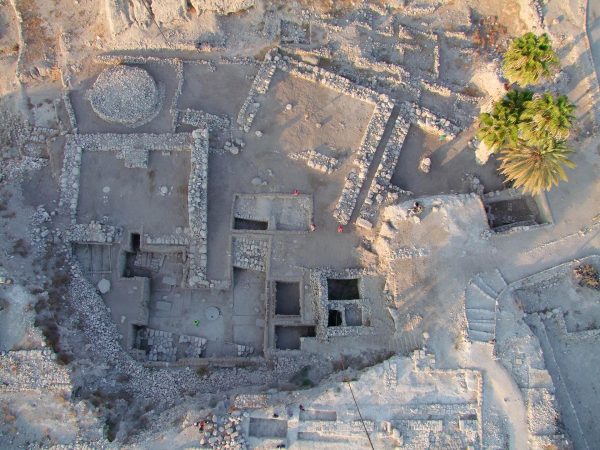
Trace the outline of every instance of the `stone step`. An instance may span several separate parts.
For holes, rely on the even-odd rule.
[[[483,292],[491,298],[494,299],[497,297],[497,294],[492,287],[489,286],[484,278],[485,274],[478,274],[471,280],[473,283],[475,285]]]
[[[485,274],[480,274],[481,277],[485,284],[493,291],[495,299],[503,291],[507,284],[504,278],[501,273],[498,269],[494,269],[494,270],[490,272],[486,272]]]
[[[495,322],[486,322],[476,321],[474,322],[469,322],[469,333],[471,333],[471,331],[479,331],[488,332],[494,334],[495,332]]]
[[[488,332],[475,330],[470,330],[470,328],[468,332],[469,338],[473,341],[485,342],[489,342],[494,338],[494,334]]]
[[[475,321],[480,320],[495,320],[495,311],[487,309],[479,309],[475,308],[473,309],[466,309],[466,315],[468,321],[475,320]]]
[[[478,285],[470,282],[467,286],[465,294],[465,307],[468,309],[486,309],[491,311],[495,311],[496,300],[490,296],[482,290]]]

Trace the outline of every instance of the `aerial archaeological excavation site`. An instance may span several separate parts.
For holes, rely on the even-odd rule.
[[[534,449],[600,449],[600,0],[0,0],[0,449]]]

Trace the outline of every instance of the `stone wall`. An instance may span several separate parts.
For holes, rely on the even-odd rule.
[[[358,224],[365,223],[369,229],[377,215],[379,209],[386,198],[391,179],[397,164],[400,153],[410,125],[410,111],[403,110],[399,115],[395,123],[394,128],[385,148],[380,162],[360,212]]]
[[[369,168],[373,160],[378,144],[382,137],[393,108],[393,104],[385,99],[377,104],[360,147],[355,157],[354,163],[358,170],[357,177],[347,178],[344,188],[334,212],[334,217],[342,224],[347,224],[354,210],[361,189],[366,179]]]
[[[331,174],[336,170],[339,164],[339,160],[336,158],[327,156],[313,149],[309,149],[302,152],[295,153],[290,155],[291,160],[296,160],[305,161],[308,167],[319,171],[326,174]]]
[[[237,122],[241,130],[249,132],[254,119],[260,107],[260,103],[256,99],[257,96],[266,93],[270,85],[271,80],[277,68],[277,66],[268,58],[269,54],[267,54],[263,63],[260,67],[251,87],[247,97],[240,110],[237,118]]]
[[[106,225],[93,221],[88,224],[76,224],[71,226],[65,233],[66,240],[70,242],[81,243],[112,243],[117,242],[120,240],[122,233],[122,228],[108,225]]]
[[[192,134],[194,141],[191,152],[191,170],[188,189],[188,205],[189,227],[192,242],[189,248],[189,265],[188,282],[190,287],[207,286],[207,214],[208,202],[207,198],[208,178],[208,162],[209,140],[208,128],[204,128],[195,130]]]
[[[212,114],[199,110],[185,109],[187,110],[178,110],[178,125],[190,125],[196,127],[202,127],[207,126],[211,132],[224,129],[229,129],[230,125],[230,119],[226,116],[220,116]]]
[[[330,301],[328,297],[328,291],[327,278],[333,278],[344,279],[359,278],[366,275],[372,274],[365,269],[348,269],[341,271],[325,268],[315,269],[310,271],[309,282],[309,292],[305,293],[305,297],[310,296],[313,301],[313,309],[315,313],[316,327],[316,337],[322,340],[326,340],[330,337],[337,336],[353,336],[369,334],[373,334],[374,328],[366,326],[354,326],[328,327],[328,317],[330,306],[333,305],[335,310],[343,308],[343,302],[335,301]],[[355,302],[349,302],[359,305],[368,314],[370,314],[370,307],[368,299],[351,299]]]

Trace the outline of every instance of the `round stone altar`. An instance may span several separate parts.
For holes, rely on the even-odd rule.
[[[220,311],[217,307],[211,306],[206,309],[206,315],[207,319],[212,320],[216,320],[219,316],[220,318]]]
[[[88,93],[88,98],[95,113],[105,121],[127,125],[142,124],[152,119],[156,114],[160,106],[160,92],[154,79],[144,68],[132,66],[120,65],[105,69],[99,75]]]

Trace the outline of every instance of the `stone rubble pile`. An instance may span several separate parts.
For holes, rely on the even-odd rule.
[[[30,225],[31,237],[32,242],[38,253],[42,253],[46,250],[48,242],[52,239],[52,235],[46,224],[51,221],[51,217],[43,206],[38,206],[31,219]]]
[[[75,112],[68,92],[63,92],[63,102],[69,121],[70,126],[73,133],[77,133],[78,131],[77,122]]]
[[[302,152],[290,154],[290,158],[293,160],[300,160],[305,161],[307,166],[311,168],[327,174],[333,173],[337,168],[339,164],[339,160],[333,157],[327,156],[313,149],[309,149]]]
[[[241,139],[237,138],[232,141],[226,141],[224,145],[224,150],[229,151],[231,154],[236,155],[245,147],[245,142]]]
[[[116,150],[116,158],[124,161],[124,166],[127,168],[141,168],[145,169],[148,168],[149,150],[144,148],[137,148],[125,147]]]
[[[23,350],[0,353],[0,392],[50,391],[68,395],[72,389],[70,374],[66,367],[57,363],[55,353],[49,349]]]
[[[237,394],[233,402],[233,406],[238,409],[255,409],[266,408],[268,403],[269,398],[268,394],[263,393],[261,394]]]
[[[165,235],[153,236],[148,234],[144,234],[144,239],[146,244],[161,245],[169,245],[186,246],[190,245],[192,241],[189,235],[182,232],[178,233]]]
[[[449,141],[455,138],[460,131],[459,127],[451,123],[449,120],[439,116],[427,109],[421,106],[415,104],[413,106],[417,124],[425,129],[441,136],[444,136]]]
[[[246,441],[243,435],[242,427],[241,423],[242,419],[242,414],[238,411],[234,411],[226,417],[218,417],[214,414],[207,417],[198,424],[199,430],[201,435],[200,440],[200,445],[204,448],[240,450],[247,448]]]
[[[36,171],[43,168],[48,164],[48,160],[44,158],[33,157],[29,156],[25,156],[17,159],[11,159],[3,163],[0,167],[0,181],[10,180],[15,181],[21,180],[28,171]]]
[[[240,344],[236,344],[237,350],[237,356],[240,357],[246,357],[252,355],[254,351],[254,347]]]
[[[419,248],[412,246],[414,247],[402,247],[394,248],[391,253],[389,257],[390,260],[404,260],[409,259],[426,257],[430,255],[430,250],[426,248]]]
[[[143,341],[147,341],[147,357],[148,361],[176,362],[177,358],[178,344],[190,344],[185,353],[185,357],[199,357],[205,349],[207,340],[199,337],[184,335],[179,335],[178,340],[175,333],[147,328],[141,330],[137,333],[135,347],[140,348]]]
[[[306,45],[310,44],[310,25],[284,20],[280,20],[280,42],[284,44],[299,44]]]
[[[267,260],[269,256],[270,248],[270,241],[267,239],[256,239],[245,237],[241,237],[235,236],[232,241],[232,262],[233,266],[244,269],[266,272],[267,266]]]
[[[99,117],[108,122],[121,124],[129,126],[138,126],[148,122],[154,118],[161,106],[164,95],[164,88],[162,95],[155,81],[147,71],[140,67],[124,65],[105,68],[99,75],[92,87],[87,93],[87,97],[94,111]]]

